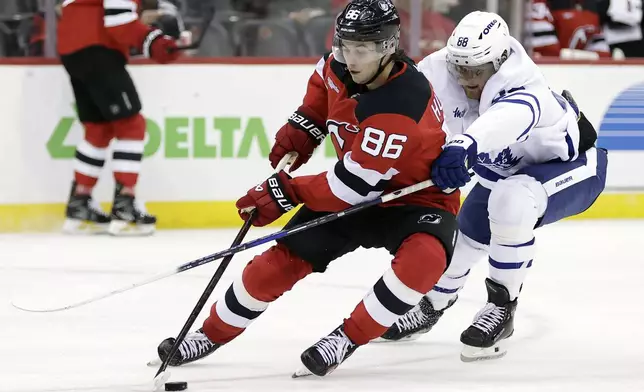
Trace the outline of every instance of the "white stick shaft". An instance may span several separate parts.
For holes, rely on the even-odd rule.
[[[28,308],[12,303],[13,306],[18,309],[29,312],[42,313],[63,311],[75,308],[107,298],[142,286],[164,279],[178,273],[176,268],[166,272],[155,275],[146,280],[131,284],[114,290],[109,292],[103,293],[87,299],[61,307],[53,308],[44,308],[40,309],[34,308]]]
[[[276,168],[276,173],[278,173],[283,170],[287,167],[287,165],[291,164],[295,161],[297,157],[297,153],[293,152],[290,152],[283,157],[278,164]]]
[[[414,193],[426,188],[430,187],[434,185],[431,180],[428,180],[403,188],[387,194],[381,197],[382,204],[398,198]]]

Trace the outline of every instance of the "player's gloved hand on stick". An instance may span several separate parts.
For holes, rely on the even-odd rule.
[[[287,123],[277,132],[275,142],[269,155],[269,159],[273,168],[276,168],[281,159],[290,152],[296,152],[298,156],[294,163],[291,165],[290,170],[292,172],[308,161],[312,155],[315,149],[324,139],[328,133],[324,123],[314,119],[316,116],[304,107],[300,107],[289,119]]]
[[[154,29],[145,37],[143,45],[143,54],[147,57],[151,58],[158,63],[165,64],[177,60],[181,53],[177,49],[176,41],[171,37],[164,34],[162,30],[158,29]]]
[[[253,208],[258,209],[253,223],[252,221],[253,226],[261,227],[269,224],[276,220],[285,213],[296,207],[300,202],[292,188],[290,181],[290,177],[286,172],[282,171],[273,175],[261,184],[254,187],[249,190],[246,195],[239,199],[236,203],[240,217],[245,220],[248,219]]]
[[[470,136],[464,134],[455,136],[443,148],[443,150],[437,159],[433,162],[431,172],[431,178],[435,185],[443,190],[451,188],[458,188],[463,186],[470,181],[470,175],[467,171],[476,163],[477,151],[477,142]]]

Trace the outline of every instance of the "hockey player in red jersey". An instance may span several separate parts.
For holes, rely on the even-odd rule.
[[[78,116],[85,130],[85,137],[77,147],[74,164],[75,174],[66,211],[66,220],[63,230],[70,233],[107,232],[116,235],[149,234],[154,231],[156,218],[146,212],[143,206],[135,201],[135,190],[144,149],[145,121],[141,114],[141,103],[135,86],[125,67],[131,49],[136,49],[159,63],[167,63],[178,58],[175,41],[160,30],[146,25],[139,20],[142,0],[65,0],[62,5],[62,12],[58,25],[58,50],[63,66],[69,75],[76,102]],[[112,167],[116,184],[112,212],[108,215],[94,203],[91,195],[106,159],[109,143],[112,142]]]
[[[561,49],[571,49],[595,52],[601,57],[610,57],[610,50],[605,40],[599,21],[599,16],[596,10],[596,2],[589,0],[532,0],[531,10],[526,29],[529,33],[527,44],[537,55],[546,56],[560,56]]]
[[[429,82],[399,50],[400,20],[391,0],[353,0],[337,18],[333,53],[319,61],[310,79],[303,103],[278,133],[270,157],[273,167],[287,153],[295,151],[300,156],[293,169],[306,162],[314,150],[327,135],[332,138],[339,161],[328,172],[292,178],[282,170],[251,190],[237,202],[241,217],[248,219],[247,208],[256,208],[255,226],[269,224],[298,204],[304,204],[287,227],[376,198],[381,194],[426,180],[432,163],[440,153],[447,137],[443,129],[443,112]],[[187,336],[169,362],[171,366],[178,366],[206,356],[238,336],[275,300],[292,288],[294,284],[313,272],[324,272],[330,262],[359,248],[385,248],[394,256],[391,266],[339,327],[303,352],[301,359],[304,366],[296,375],[325,375],[331,372],[360,346],[381,335],[403,314],[417,304],[424,292],[435,284],[450,260],[456,233],[455,215],[459,206],[459,191],[447,195],[436,188],[429,188],[401,199],[396,204],[374,207],[283,239],[250,262],[224,295],[213,306],[201,329]],[[173,337],[163,341],[158,348],[159,356],[165,361],[174,342]]]

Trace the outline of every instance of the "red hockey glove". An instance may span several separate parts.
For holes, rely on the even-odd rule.
[[[314,115],[309,115],[310,111],[305,108],[300,108],[290,117],[287,123],[277,133],[275,143],[269,155],[269,159],[273,168],[276,168],[282,157],[291,152],[296,152],[298,156],[294,163],[291,165],[290,170],[292,172],[308,161],[312,155],[315,149],[324,139],[328,133],[327,129],[320,122],[313,119]]]
[[[180,55],[180,51],[177,50],[177,46],[175,40],[171,37],[167,36],[159,29],[154,29],[146,37],[143,44],[143,54],[148,57],[161,64],[165,64],[176,60]]]
[[[294,192],[290,183],[290,176],[282,171],[268,178],[265,182],[249,190],[246,195],[239,199],[236,203],[240,217],[245,220],[249,218],[252,206],[257,209],[256,217],[253,222],[253,226],[261,227],[271,223],[288,211],[296,207],[300,202]]]

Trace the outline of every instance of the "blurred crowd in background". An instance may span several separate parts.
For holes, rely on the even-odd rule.
[[[642,34],[642,0],[393,0],[402,18],[401,43],[411,57],[423,56],[443,47],[456,24],[464,15],[475,10],[487,10],[499,13],[508,23],[512,32],[535,57],[553,57],[590,59],[605,58],[644,57],[644,42]],[[346,4],[347,0],[143,0],[142,18],[148,23],[156,25],[186,44],[205,33],[200,49],[189,52],[189,56],[210,57],[251,56],[260,57],[287,57],[318,56],[330,50],[335,17]],[[56,19],[60,12],[62,0],[0,0],[0,57],[46,56],[55,58]]]

